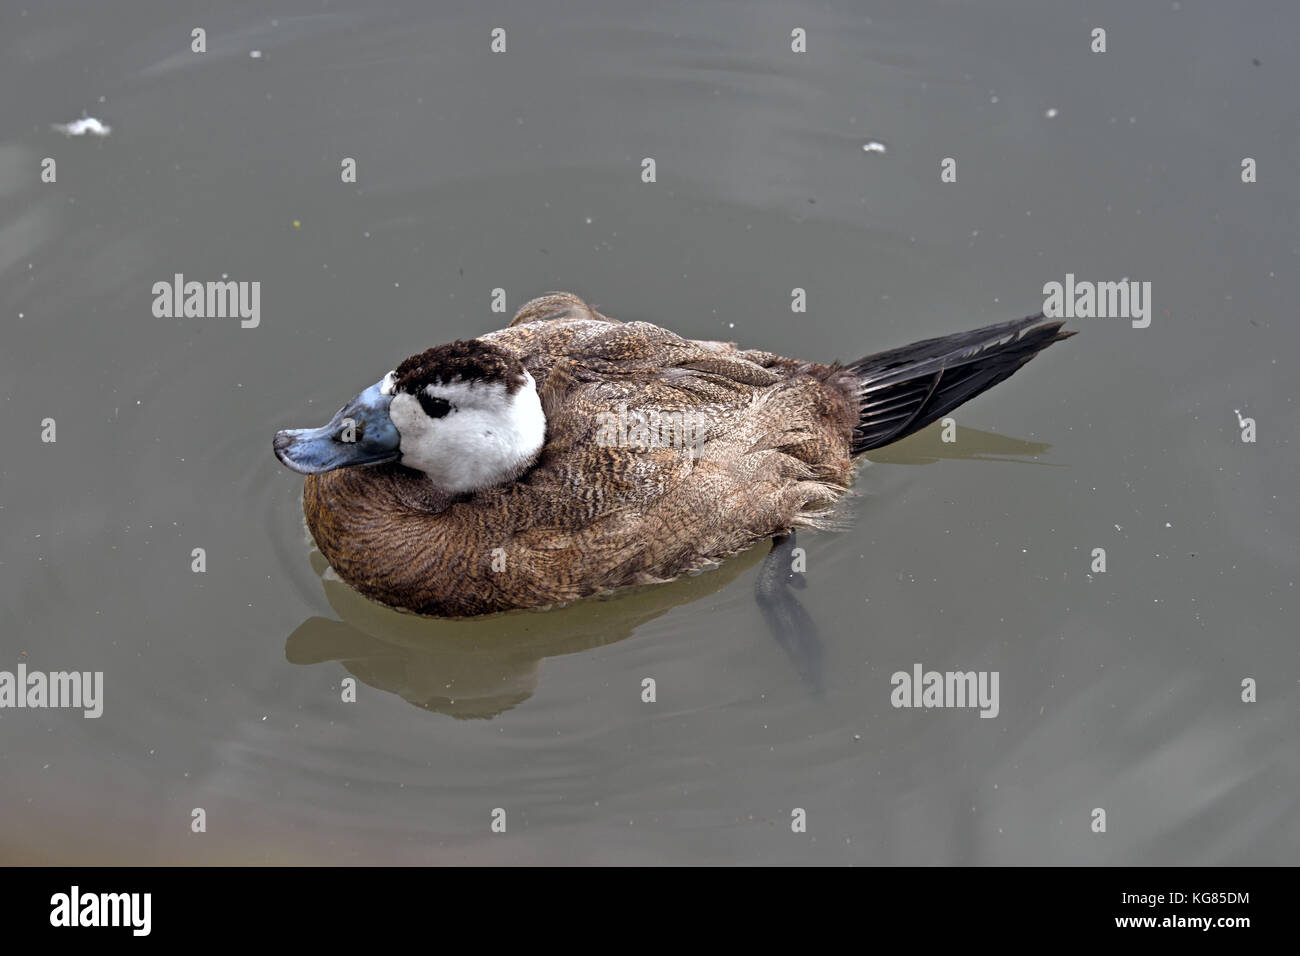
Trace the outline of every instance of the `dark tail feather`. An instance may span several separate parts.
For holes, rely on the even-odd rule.
[[[907,346],[868,356],[847,366],[859,378],[862,407],[859,426],[855,432],[853,450],[854,455],[892,443],[915,432],[1008,377],[1047,346],[1076,333],[1061,331],[1063,322],[1047,320],[1041,314],[970,331],[916,342]]]

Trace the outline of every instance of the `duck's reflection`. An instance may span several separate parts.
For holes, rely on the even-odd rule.
[[[286,639],[287,661],[304,665],[336,660],[362,683],[396,695],[421,708],[461,718],[491,718],[518,705],[535,693],[541,660],[618,642],[632,635],[639,626],[672,610],[723,589],[769,553],[766,541],[707,572],[605,598],[593,598],[550,611],[515,612],[478,619],[443,620],[400,613],[369,601],[336,577],[318,551],[311,551],[312,564],[322,581],[327,599],[341,620],[310,617]]]
[[[1052,448],[1049,443],[1028,441],[958,425],[955,442],[943,442],[942,427],[937,423],[886,447],[871,450],[866,457],[873,462],[883,464],[908,464],[915,465],[932,464],[942,460],[973,460],[1048,465],[1052,463],[1035,460]]]
[[[516,706],[534,694],[541,660],[613,643],[631,636],[640,625],[724,588],[766,557],[766,564],[755,580],[755,598],[771,633],[788,654],[800,676],[817,691],[821,685],[821,646],[816,626],[790,589],[802,587],[802,574],[790,574],[794,537],[762,542],[711,571],[602,598],[592,598],[550,611],[523,611],[465,620],[427,618],[392,610],[367,599],[336,577],[319,551],[311,550],[311,562],[340,621],[313,616],[287,637],[286,656],[291,663],[307,665],[336,660],[362,683],[397,695],[416,706],[460,718],[490,718]],[[871,452],[872,461],[884,464],[930,464],[943,458],[1045,464],[1035,460],[1052,446],[963,427],[956,443],[943,442],[938,423],[891,446]]]

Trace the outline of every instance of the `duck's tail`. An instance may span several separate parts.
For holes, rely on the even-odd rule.
[[[966,332],[928,339],[863,358],[847,366],[859,379],[860,421],[854,436],[853,455],[892,443],[917,431],[1006,378],[1049,345],[1076,333],[1062,330],[1063,322],[1046,320],[1041,314],[997,324]]]

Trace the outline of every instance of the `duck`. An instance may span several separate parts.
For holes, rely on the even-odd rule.
[[[543,609],[692,574],[797,528],[837,529],[861,456],[911,435],[1012,375],[1045,348],[1074,334],[1041,314],[912,343],[846,363],[805,361],[725,342],[687,339],[650,322],[612,320],[572,293],[555,292],[524,303],[507,328],[427,349],[406,359],[347,403],[323,427],[279,430],[272,447],[280,463],[305,476],[301,502],[308,530],[321,554],[342,580],[373,602],[422,615],[459,619],[522,609]]]

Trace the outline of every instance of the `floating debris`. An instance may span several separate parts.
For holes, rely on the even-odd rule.
[[[1058,114],[1058,110],[1055,108],[1049,108],[1044,113],[1045,117],[1050,119],[1055,118]]]
[[[64,124],[53,124],[52,128],[56,131],[63,133],[68,136],[81,136],[87,133],[102,137],[110,134],[111,128],[94,117],[84,117],[70,123]]]
[[[876,153],[885,154],[887,151],[887,147],[882,143],[878,141],[872,141],[863,145],[863,151],[869,153]]]

